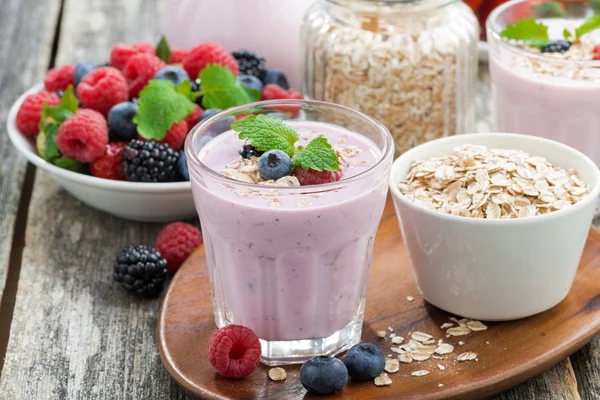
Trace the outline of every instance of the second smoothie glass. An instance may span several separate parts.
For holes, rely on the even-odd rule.
[[[262,362],[270,365],[299,363],[321,354],[333,355],[343,351],[360,341],[366,293],[374,240],[386,200],[387,184],[394,148],[390,133],[381,123],[361,113],[345,107],[317,101],[291,100],[249,104],[222,112],[200,123],[188,136],[185,147],[195,202],[202,226],[216,323],[220,327],[233,323],[245,325],[253,329],[262,341]],[[234,116],[268,112],[274,109],[301,110],[296,119],[332,124],[346,129],[371,143],[372,150],[378,153],[377,162],[357,175],[328,184],[300,187],[278,187],[246,183],[230,179],[207,167],[199,158],[200,149],[214,137],[228,130]]]

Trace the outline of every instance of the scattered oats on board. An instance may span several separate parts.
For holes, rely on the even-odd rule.
[[[446,330],[445,329],[453,327],[455,325],[452,323],[445,323],[441,325],[440,329]]]
[[[268,375],[271,380],[276,381],[282,381],[286,379],[286,373],[284,369],[280,367],[274,367],[276,368],[272,368],[268,371]]]
[[[519,150],[501,149],[489,149],[484,146],[464,145],[455,149],[453,154],[414,163],[405,179],[398,184],[400,192],[409,200],[432,210],[451,215],[473,218],[499,219],[525,218],[550,213],[568,207],[582,200],[588,193],[588,188],[578,177],[576,171],[567,171],[551,164],[541,157],[533,157]],[[463,325],[469,320],[464,319]]]
[[[398,358],[400,362],[405,363],[412,363],[413,359],[411,353],[402,353]]]
[[[399,371],[399,360],[395,359],[387,359],[385,363],[385,365],[384,370],[389,373],[394,373]]]
[[[443,366],[444,365],[438,364],[437,365],[438,369],[442,371],[443,371],[447,368]]]
[[[411,373],[412,376],[417,376],[415,377],[424,376],[430,373],[429,372],[428,370],[419,370]]]
[[[449,328],[445,333],[449,336],[462,336],[471,333],[471,330],[465,326],[466,327],[461,326],[455,327]]]
[[[412,302],[414,301],[414,297],[412,296],[407,296],[406,299],[408,302]]]
[[[431,340],[433,338],[431,335],[421,332],[417,331],[411,334],[411,338],[419,342],[423,342]]]
[[[383,339],[387,337],[387,331],[385,330],[379,330],[381,331],[377,331],[377,334],[376,332],[378,338],[382,338]]]
[[[463,341],[459,341],[458,344],[460,346],[462,346],[466,343]]]
[[[477,354],[472,352],[466,352],[457,356],[456,360],[460,362],[476,360],[477,358]]]
[[[435,353],[441,355],[449,354],[453,352],[455,347],[450,344],[446,343],[442,343],[435,349]]]
[[[374,379],[374,384],[377,386],[387,386],[392,384],[392,381],[386,373],[383,374],[379,376]]]
[[[431,356],[432,355],[424,351],[416,350],[411,353],[411,355],[413,360],[418,361],[424,361],[428,360]]]
[[[466,324],[468,328],[475,332],[479,331],[483,331],[488,329],[488,327],[479,321],[470,321]]]
[[[394,344],[402,344],[404,340],[404,338],[400,336],[394,336],[393,338],[392,336],[391,342]]]
[[[445,386],[441,383],[437,385],[439,386],[437,387],[441,387]]]

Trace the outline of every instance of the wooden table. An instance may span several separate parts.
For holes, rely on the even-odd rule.
[[[0,399],[185,399],[185,395],[172,380],[161,363],[155,343],[155,330],[159,301],[141,301],[127,294],[112,282],[112,265],[116,252],[129,243],[152,243],[163,225],[136,223],[122,220],[94,210],[82,204],[52,182],[47,175],[28,164],[9,143],[5,127],[9,105],[28,87],[41,80],[49,67],[84,60],[101,62],[107,59],[110,48],[117,42],[132,42],[143,39],[157,41],[161,0],[0,0],[0,176]],[[587,346],[542,375],[499,395],[494,399],[600,399],[600,341],[598,337]],[[487,65],[481,64],[478,100],[478,131],[489,131],[490,95]]]

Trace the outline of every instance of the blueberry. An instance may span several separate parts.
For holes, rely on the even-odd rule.
[[[129,141],[137,137],[137,126],[133,121],[139,106],[131,102],[124,102],[113,106],[109,112],[107,120],[110,132],[110,136],[116,141]]]
[[[74,81],[75,86],[77,86],[83,78],[83,77],[89,73],[93,70],[99,67],[98,65],[93,63],[87,62],[82,62],[77,64],[74,73],[73,81]]]
[[[285,176],[289,175],[292,167],[292,162],[289,156],[284,152],[280,150],[269,150],[259,157],[259,171],[262,178],[266,180],[277,180]]]
[[[158,71],[154,77],[156,79],[160,79],[169,80],[177,86],[186,80],[189,81],[189,77],[186,71],[181,68],[176,66],[170,65]]]
[[[269,69],[264,75],[262,80],[265,85],[270,84],[275,84],[286,90],[290,88],[287,78],[281,70],[277,69]]]
[[[177,169],[179,173],[179,174],[185,181],[189,181],[190,180],[188,167],[187,164],[187,160],[186,155],[184,150],[181,150],[177,165]]]
[[[200,120],[203,120],[212,116],[221,111],[222,110],[218,109],[213,108],[211,109],[205,109],[201,115]]]
[[[360,343],[349,349],[345,357],[344,362],[347,368],[349,374],[354,380],[361,381],[371,380],[377,377],[383,372],[385,365],[385,358],[383,353],[376,345],[369,343]]]
[[[276,118],[278,118],[284,120],[288,120],[289,118],[289,116],[288,115],[281,112],[272,112],[270,113],[265,114],[267,115]]]
[[[323,395],[332,394],[339,390],[346,384],[348,377],[348,372],[343,362],[336,358],[328,356],[319,356],[309,360],[303,364],[300,370],[300,380],[305,389],[311,393]]]
[[[543,53],[555,53],[553,52],[563,53],[570,49],[570,48],[572,44],[570,41],[566,40],[556,40],[551,42],[542,48],[541,51]]]
[[[262,92],[264,86],[261,80],[255,76],[253,75],[240,75],[238,79],[243,84],[249,88],[255,89],[256,90],[260,92]]]

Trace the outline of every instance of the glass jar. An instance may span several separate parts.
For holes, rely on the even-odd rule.
[[[478,62],[477,49],[479,26],[476,18],[469,7],[457,0],[320,0],[309,9],[305,17],[302,31],[304,72],[304,92],[309,98],[341,104],[359,110],[383,122],[393,135],[396,147],[396,156],[417,145],[440,137],[469,132],[474,126],[475,109],[474,100]]]

